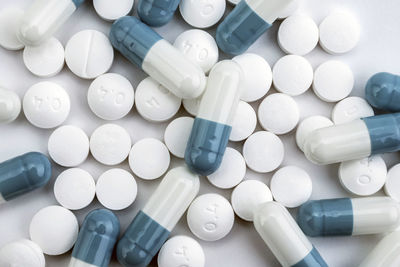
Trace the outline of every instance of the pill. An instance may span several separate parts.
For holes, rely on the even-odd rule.
[[[230,4],[235,5],[236,5],[242,0],[227,0]]]
[[[193,234],[202,240],[207,241],[216,241],[221,239],[228,235],[232,228],[234,223],[234,213],[232,207],[228,201],[220,195],[211,193],[213,194],[205,194],[198,197],[193,201],[188,210],[187,217],[188,226]]]
[[[358,235],[375,234],[389,232],[394,230],[400,225],[400,204],[394,200],[388,197],[365,197],[363,198],[344,198],[321,200],[310,201],[300,207],[298,212],[297,221],[304,233],[309,236],[327,236],[350,235]]]
[[[65,167],[74,167],[79,165],[85,161],[89,153],[89,141],[88,137],[85,132],[81,129],[75,126],[70,125],[66,125],[58,128],[50,135],[48,142],[48,151],[52,159],[58,164]]]
[[[44,186],[49,182],[52,174],[52,167],[48,158],[44,155],[38,152],[30,152],[25,154],[24,154],[0,163],[0,204]]]
[[[58,176],[55,182],[54,187],[54,194],[56,199],[60,205],[68,209],[73,210],[77,210],[82,209],[88,206],[93,200],[95,196],[95,192],[96,188],[95,182],[92,176],[86,171],[82,169],[78,168],[72,168],[64,171]]]
[[[175,267],[179,266],[198,267],[205,267],[205,255],[203,250],[199,243],[191,237],[179,235],[171,238],[163,245],[159,252],[157,262],[159,267]]]
[[[53,37],[36,46],[26,46],[23,52],[23,60],[26,67],[30,72],[39,77],[43,77],[45,78],[54,76],[58,74],[62,69],[64,65],[64,48],[58,39]]]
[[[317,115],[316,116],[312,116],[308,117],[302,121],[300,123],[297,128],[296,133],[296,141],[297,145],[301,151],[303,151],[306,140],[309,134],[318,129],[328,127],[333,125],[333,122],[328,118],[323,116]]]
[[[282,142],[279,137],[272,133],[264,131],[258,131],[250,136],[245,142],[243,148],[243,155],[245,160],[248,167],[254,171],[261,173],[265,173],[270,172],[274,170],[279,167],[283,160],[284,156],[284,147]]]
[[[27,239],[19,239],[21,240],[14,241],[6,244],[0,248],[0,266],[5,266],[5,267],[9,266],[18,267],[45,267],[45,259],[42,251],[40,247],[35,243]]]
[[[200,97],[192,99],[183,99],[182,102],[184,108],[187,112],[193,116],[196,116],[198,112],[200,105],[202,97],[202,94]]]
[[[191,29],[183,32],[175,39],[174,46],[176,48],[181,52],[191,61],[201,67],[204,72],[208,73],[215,64],[217,63],[219,55],[218,47],[214,38],[207,32],[202,30],[196,29]]]
[[[335,125],[325,128],[317,129],[307,136],[304,148],[304,152],[307,158],[311,161],[318,164],[329,164],[351,160],[365,158],[371,155],[393,152],[400,150],[400,141],[398,120],[400,113],[394,113],[369,117],[352,121],[348,123]]]
[[[400,174],[399,176],[400,170],[400,164],[396,164],[396,165],[389,169],[384,187],[384,190],[386,194],[397,201],[400,201]]]
[[[211,71],[208,79],[207,88],[202,98],[198,113],[194,121],[190,137],[185,152],[185,161],[191,170],[201,175],[206,176],[216,171],[220,165],[228,142],[232,127],[233,120],[236,114],[238,104],[241,92],[241,83],[242,71],[239,65],[231,60],[224,60],[216,64]]]
[[[254,217],[254,225],[256,230],[282,266],[310,266],[327,267],[327,264],[316,249],[306,237],[288,211],[282,204],[270,201],[259,206],[256,210]]]
[[[396,112],[400,111],[400,76],[385,72],[381,72],[374,75],[369,79],[366,85],[365,90],[365,95],[368,102],[374,107],[381,110],[385,110],[389,111]]]
[[[125,266],[147,266],[160,249],[177,223],[183,215],[190,204],[198,193],[200,185],[199,177],[191,172],[185,167],[177,167],[169,171],[165,176],[142,210],[141,209],[127,229],[118,243],[117,248],[117,256],[120,263]]]
[[[145,119],[154,122],[161,122],[166,121],[172,118],[178,111],[181,105],[181,99],[176,96],[166,89],[166,88],[150,77],[148,77],[141,81],[138,86],[135,93],[136,103],[136,108],[140,115]]]
[[[134,104],[134,90],[132,85],[129,80],[120,74],[112,73],[108,73],[99,76],[92,82],[89,88],[87,97],[89,106],[92,111],[97,116],[105,120],[117,120],[126,116],[132,108]]]
[[[242,141],[249,137],[254,131],[257,125],[257,116],[252,106],[246,102],[240,100],[232,125],[232,130],[230,135],[229,140],[235,142]]]
[[[325,18],[322,22],[319,27],[320,33],[320,44],[323,49],[327,52],[333,54],[341,54],[346,53],[350,51],[355,48],[359,41],[360,37],[360,27],[358,22],[355,17],[351,14],[347,12],[340,12],[336,11]]]
[[[122,163],[128,156],[132,145],[130,136],[126,129],[118,125],[114,124],[104,124],[96,129],[92,134],[90,138],[90,151],[93,157],[99,162],[106,165],[116,165]]]
[[[62,26],[81,4],[85,2],[85,0],[34,0],[26,10],[21,20],[19,29],[17,33],[19,40],[26,45],[32,46],[36,46],[48,39]]]
[[[354,120],[366,117],[374,116],[374,111],[367,101],[362,98],[358,97],[347,97],[336,104],[332,111],[332,119],[335,124],[338,124],[350,122]]]
[[[93,79],[105,73],[110,69],[114,59],[114,53],[112,45],[106,35],[101,32],[94,30],[85,30],[77,33],[70,38],[65,48],[65,61],[70,70],[77,76],[84,79]]]
[[[242,219],[248,221],[252,222],[254,218],[254,213],[256,208],[261,204],[273,200],[271,192],[267,185],[259,181],[255,180],[247,180],[240,183],[233,191],[231,197],[231,201],[233,209],[236,215]]]
[[[139,0],[137,11],[140,19],[148,25],[154,27],[159,27],[164,25],[171,21],[175,12],[178,7],[180,0],[151,0],[153,1],[145,0]]]
[[[336,102],[341,100],[348,96],[351,92],[353,88],[354,84],[354,77],[352,71],[349,66],[342,62],[334,60],[330,60],[322,64],[315,70],[314,75],[313,89],[315,94],[322,100],[328,102]]]
[[[291,16],[296,13],[296,12],[299,8],[300,4],[300,0],[292,0],[283,10],[282,9],[278,18],[280,19],[284,19],[290,16]]]
[[[167,170],[170,164],[170,155],[168,149],[165,144],[158,140],[153,138],[146,138],[142,139],[133,145],[129,155],[129,165],[134,174],[141,178],[145,180],[153,180],[158,178],[162,176]]]
[[[40,82],[30,87],[25,94],[22,102],[24,114],[30,123],[37,127],[47,129],[56,127],[62,124],[68,117],[70,110],[70,98],[66,91],[59,85],[55,83],[45,81],[47,82]]]
[[[289,5],[292,0],[245,0],[238,3],[238,4],[218,26],[216,34],[216,40],[219,47],[222,51],[228,54],[238,55],[243,53],[265,32],[270,28],[272,24],[279,16],[281,11]]]
[[[114,246],[118,238],[120,230],[120,224],[117,216],[111,211],[104,209],[97,209],[90,212],[85,218],[79,232],[78,237],[72,252],[72,255],[69,267],[83,267],[85,266],[90,267],[101,267],[109,265]]]
[[[105,172],[98,178],[96,186],[96,196],[100,203],[105,207],[112,210],[120,210],[124,209],[128,207],[135,201],[137,194],[137,185],[136,181],[132,175],[128,171],[121,169],[114,168],[116,169],[111,169]]]
[[[256,54],[246,53],[235,57],[232,59],[239,64],[243,71],[243,76],[242,83],[243,88],[241,96],[241,100],[248,102],[253,102],[258,100],[263,97],[267,94],[271,87],[272,81],[272,73],[271,68],[267,61],[262,57]]]
[[[134,0],[115,0],[111,2],[106,0],[94,0],[93,5],[97,14],[103,19],[109,21],[113,21],[127,15],[132,11],[134,3]],[[139,3],[142,2],[141,0]]]
[[[0,87],[0,124],[4,123],[8,123],[14,121],[19,115],[21,111],[21,101],[18,95],[14,92]]]
[[[0,14],[0,46],[6,49],[11,50],[19,50],[24,48],[24,44],[19,40],[16,33],[17,33],[22,18],[24,14],[23,10],[15,8],[3,8]]]
[[[299,109],[297,104],[295,100],[290,96],[285,94],[280,93],[276,93],[268,96],[262,101],[259,107],[258,112],[258,118],[262,128],[275,134],[280,135],[288,133],[294,129],[297,125],[299,121],[300,117]]]
[[[278,43],[281,49],[288,54],[291,54],[303,56],[309,53],[317,46],[319,38],[319,31],[318,27],[312,18],[308,16],[300,14],[295,14],[285,19],[281,24],[278,31]]]
[[[53,256],[64,254],[72,248],[77,239],[79,228],[78,222],[76,216],[69,210],[60,206],[48,206],[38,211],[33,217],[30,223],[29,230],[30,237],[32,241],[38,244],[45,254]]]
[[[206,78],[204,73],[201,68],[190,61],[177,49],[170,44],[154,31],[134,17],[124,17],[117,20],[112,26],[110,33],[110,40],[115,49],[122,53],[128,60],[139,67],[150,76],[169,90],[179,98],[196,98],[202,94],[206,85]]]
[[[190,117],[181,117],[176,119],[169,123],[165,131],[164,136],[164,140],[167,147],[170,152],[175,156],[183,159],[186,148],[186,145],[190,135],[193,125],[194,119]]]
[[[226,0],[210,0],[206,1],[190,0],[182,0],[179,5],[179,9],[182,16],[185,21],[192,26],[196,28],[207,28],[217,24],[224,14],[226,6]]]

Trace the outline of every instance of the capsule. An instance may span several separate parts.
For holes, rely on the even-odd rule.
[[[85,0],[35,0],[27,9],[22,19],[17,35],[19,40],[24,44],[28,46],[36,46],[42,43],[53,35],[68,19]]]
[[[344,124],[335,125],[330,127],[319,129],[312,132],[306,139],[304,150],[306,157],[311,161],[317,164],[331,164],[351,160],[364,158],[376,154],[380,154],[388,152],[394,152],[400,150],[400,113],[394,113],[369,117],[357,120]]]
[[[301,206],[298,212],[297,222],[305,234],[309,236],[339,236],[359,235],[374,234],[388,232],[395,230],[400,225],[400,204],[388,197],[368,197],[364,198],[343,198],[323,200],[311,201],[306,203]]]
[[[192,171],[204,176],[208,175],[216,171],[220,166],[230,135],[234,116],[235,116],[241,92],[240,82],[242,77],[242,71],[239,65],[235,62],[231,60],[224,60],[215,65],[210,73],[206,90],[201,101],[198,113],[195,119],[185,152],[185,159],[186,163]]]
[[[286,208],[279,203],[270,201],[260,205],[255,211],[254,221],[254,225],[257,231],[267,245],[283,267],[323,267],[328,266],[317,250],[310,242],[301,230]]]
[[[83,223],[73,250],[72,252],[72,256],[69,267],[108,267],[114,247],[119,235],[120,229],[120,224],[116,215],[111,211],[104,209],[98,209],[90,212],[86,217]]]
[[[366,97],[367,101],[374,107],[378,109],[387,111],[396,112],[400,112],[400,76],[384,72],[373,75],[368,81],[365,89]]]
[[[202,94],[205,88],[206,82],[206,78],[204,73],[201,68],[188,60],[180,51],[175,48],[149,27],[134,17],[122,17],[113,24],[110,33],[110,40],[115,49],[119,51],[129,60],[138,66],[150,76],[180,98],[196,98]]]
[[[18,95],[12,91],[0,88],[0,124],[3,123],[8,123],[13,121],[17,118],[20,113],[21,109],[21,101]]]
[[[164,25],[168,23],[172,19],[175,12],[181,0],[139,0],[138,7],[137,11],[140,19],[148,25],[154,27],[159,27]]]
[[[200,186],[199,177],[191,172],[185,167],[177,167],[169,171],[164,178],[145,206],[136,216],[117,245],[117,256],[120,263],[126,267],[143,267],[147,266],[166,240],[173,229],[197,194]]]

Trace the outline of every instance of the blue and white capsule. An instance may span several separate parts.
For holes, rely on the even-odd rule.
[[[191,172],[187,167],[177,167],[169,171],[164,178],[145,206],[136,216],[117,245],[117,256],[120,263],[126,267],[144,267],[148,265],[167,239],[169,235],[188,207],[198,193],[200,185],[199,177]]]
[[[394,112],[400,112],[400,76],[385,72],[381,72],[374,75],[368,80],[365,90],[366,96],[367,101],[374,107],[378,109],[383,110]]]
[[[168,23],[172,19],[177,8],[181,0],[139,0],[137,11],[140,19],[148,25],[154,27],[159,27],[164,25]]]
[[[242,69],[237,63],[231,60],[225,60],[216,64],[211,71],[209,76],[206,90],[201,101],[198,113],[195,119],[185,152],[185,161],[191,170],[201,175],[206,176],[216,171],[219,167],[223,158],[232,128],[233,119],[236,114],[238,104],[240,99],[241,89]]]
[[[110,40],[115,49],[119,51],[129,60],[138,66],[150,76],[178,97],[183,98],[196,98],[202,94],[206,85],[206,78],[204,73],[201,68],[188,60],[183,54],[150,28],[135,17],[122,17],[115,22],[112,26],[110,34]]]
[[[303,232],[309,236],[343,236],[358,235],[375,234],[389,232],[395,230],[400,224],[400,204],[391,198],[387,197],[367,197],[365,198],[344,198],[323,200],[311,201],[306,203],[301,206],[298,212],[297,221]]]

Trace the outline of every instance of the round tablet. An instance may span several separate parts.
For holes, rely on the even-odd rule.
[[[358,97],[347,97],[335,105],[332,112],[332,119],[335,124],[340,124],[350,122],[354,120],[370,116],[374,116],[374,111],[372,107],[368,103],[365,99]]]
[[[183,0],[180,2],[179,9],[181,14],[183,18],[187,23],[196,28],[206,28],[210,27],[214,25],[221,19],[224,14],[226,6],[226,0],[210,0],[206,1],[190,0]]]
[[[354,77],[352,71],[349,66],[342,62],[334,60],[326,62],[322,64],[315,70],[314,77],[313,89],[316,95],[322,100],[328,102],[336,102],[341,100],[348,96],[351,92],[353,88],[354,84]]]
[[[17,33],[20,23],[21,19],[24,14],[23,10],[16,8],[6,8],[2,7],[4,8],[0,11],[0,46],[6,49],[11,50],[19,50],[24,48],[24,44],[17,38]]]
[[[308,173],[304,170],[298,167],[294,166],[287,166],[278,170],[272,177],[270,184],[271,191],[273,196],[274,200],[289,208],[293,208],[298,207],[308,201],[311,196],[312,192],[312,181]]]
[[[47,129],[56,127],[62,124],[68,116],[70,111],[70,99],[68,94],[62,87],[55,83],[51,82],[39,82],[28,89],[23,98],[23,110],[26,117],[30,123],[37,127]]]
[[[254,171],[261,173],[265,173],[270,172],[274,170],[279,167],[283,160],[284,156],[284,147],[282,142],[279,137],[272,133],[264,131],[260,131],[251,135],[245,142],[243,148],[243,155],[245,160],[248,167]]]
[[[185,152],[187,143],[191,133],[194,120],[192,117],[180,117],[170,122],[165,131],[164,136],[164,140],[167,147],[170,152],[175,156],[183,159]]]
[[[152,138],[146,138],[141,140],[134,144],[130,152],[129,157],[129,163],[130,167],[134,174],[143,179],[147,180],[151,180],[156,179],[162,176],[167,170],[170,164],[170,155],[167,147],[160,141],[156,139]]]
[[[217,241],[228,235],[232,228],[234,223],[234,213],[230,204],[225,198],[217,194],[206,194],[198,197],[193,201],[188,210],[187,215],[187,219],[188,225],[192,233],[199,238],[205,241]]]
[[[107,73],[96,78],[91,84],[88,91],[88,103],[92,111],[99,117],[105,120],[117,120],[122,118],[128,114],[132,108],[134,103],[134,90],[130,81],[121,75],[114,73]]]
[[[260,99],[265,96],[271,87],[272,81],[272,73],[271,68],[267,61],[262,57],[258,55],[250,53],[246,53],[235,57],[232,59],[239,64],[243,71],[242,88],[241,100],[248,102],[253,102]]]
[[[229,140],[235,142],[244,140],[253,133],[256,127],[257,123],[257,117],[255,112],[251,105],[244,101],[240,101],[233,121],[231,134],[230,135]]]
[[[79,168],[71,168],[73,169],[68,169],[62,172],[57,178],[54,185],[54,194],[57,201],[64,207],[71,210],[77,210],[82,209],[88,206],[94,199],[96,186],[93,177],[86,171]]]
[[[65,49],[65,58],[67,65],[72,72],[79,77],[86,79],[93,79],[107,72],[110,68],[113,62],[114,56],[114,50],[107,36],[100,32],[95,30],[85,30],[75,34],[68,42]]]
[[[246,180],[239,184],[233,191],[231,197],[231,201],[233,209],[237,216],[244,220],[249,221],[253,221],[253,216],[255,208],[259,205],[266,202],[273,200],[271,192],[267,185],[259,181],[255,180]]]
[[[386,182],[384,188],[385,193],[389,196],[397,201],[400,201],[400,164],[398,164],[389,169],[387,176]]]
[[[339,175],[340,181],[342,185],[348,192],[361,196],[367,196],[372,195],[379,191],[384,185],[386,180],[387,172],[387,168],[385,163],[381,156],[371,156],[371,157],[358,160],[347,161],[340,164],[339,171]]]
[[[195,240],[187,236],[174,236],[167,241],[162,247],[158,255],[157,262],[159,267],[205,267],[205,255],[203,250],[199,243]]]
[[[85,161],[89,153],[89,141],[88,137],[85,132],[81,129],[75,126],[69,125],[58,127],[49,137],[48,144],[48,151],[52,159],[58,164],[65,167],[74,167],[79,165]]]
[[[27,69],[35,75],[39,77],[51,77],[57,75],[62,69],[64,65],[64,49],[62,45],[58,39],[53,37],[38,45],[40,46],[26,46],[23,52],[23,60],[25,65]]]
[[[0,266],[7,267],[45,267],[45,258],[41,249],[37,244],[29,240],[25,239],[21,239],[7,244],[0,248]]]
[[[309,134],[315,130],[322,128],[328,127],[333,125],[333,123],[329,118],[322,116],[316,115],[318,116],[311,116],[301,121],[296,131],[296,141],[297,145],[301,151],[303,151],[306,140]]]
[[[233,188],[243,180],[246,173],[246,164],[244,159],[242,155],[238,151],[232,148],[227,147],[223,157],[222,162],[219,168],[213,173],[207,176],[210,183],[219,188],[226,189]]]
[[[360,27],[358,21],[351,14],[343,12],[336,12],[331,14],[323,20],[319,27],[320,35],[320,44],[323,49],[327,52],[333,54],[342,54],[350,51],[356,46],[359,41],[360,37]]]
[[[0,87],[0,124],[3,123],[8,123],[14,121],[19,115],[21,111],[21,101],[18,95],[14,92],[10,90],[4,89]]]
[[[137,88],[135,93],[136,103],[136,107],[139,113],[144,119],[155,122],[161,122],[166,121],[172,118],[178,111],[181,105],[181,99],[176,96],[160,84],[153,79],[149,77],[140,82]]]
[[[132,175],[128,172],[122,169],[116,169],[112,169],[105,172],[98,178],[96,186],[96,196],[100,203],[105,207],[112,210],[120,210],[124,209],[128,207],[135,201],[137,194],[137,185],[136,181]]]
[[[279,16],[278,19],[284,19],[288,17],[293,15],[298,9],[300,5],[300,0],[292,0],[284,9],[279,12]]]
[[[107,0],[93,0],[93,5],[97,14],[103,19],[109,21],[113,21],[118,19],[129,14],[133,8],[134,0],[115,0],[111,1]]]
[[[128,132],[122,127],[118,125],[114,124],[106,124],[97,128],[92,134],[90,138],[90,149],[91,153],[96,160],[101,163],[107,165],[116,165],[122,163],[128,156],[132,145],[130,136]]]
[[[266,97],[261,103],[258,110],[258,115],[259,121],[262,127],[266,130],[278,135],[287,133],[291,131],[295,128],[299,121],[300,117],[298,106],[294,99],[290,96],[280,93],[275,93],[277,94],[272,94]]]
[[[318,27],[311,17],[305,15],[295,14],[285,19],[281,24],[278,31],[278,43],[282,50],[288,54],[300,55],[301,56],[305,55],[309,53],[317,46],[319,37],[319,31]]]
[[[193,116],[197,116],[198,111],[201,103],[202,98],[202,94],[200,97],[192,99],[184,99],[182,100],[183,106],[186,111]]]
[[[67,209],[60,206],[48,206],[38,211],[31,220],[29,231],[31,240],[39,245],[45,254],[54,256],[64,254],[72,248],[77,239],[79,228],[77,219],[73,213]]]

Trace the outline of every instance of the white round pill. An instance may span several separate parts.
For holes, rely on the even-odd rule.
[[[185,152],[187,143],[189,139],[191,133],[194,120],[192,117],[180,117],[170,122],[165,131],[164,136],[164,140],[167,147],[170,152],[175,156],[183,159]]]
[[[48,144],[48,151],[52,159],[58,164],[65,167],[74,167],[79,165],[85,161],[89,153],[89,141],[88,137],[85,132],[81,129],[75,126],[69,125],[58,127],[49,137]]]
[[[179,9],[181,14],[183,18],[187,23],[196,28],[206,28],[210,27],[214,25],[221,19],[224,14],[226,6],[226,0],[209,0],[205,1],[191,0],[183,0],[180,2]]]
[[[134,174],[143,179],[147,180],[151,180],[156,179],[162,176],[167,170],[170,164],[170,155],[167,147],[160,141],[156,139],[152,138],[146,138],[139,141],[133,145],[129,155],[129,163],[130,167]]]
[[[386,180],[387,172],[387,168],[385,163],[381,156],[371,156],[371,157],[358,160],[347,161],[340,164],[339,171],[339,175],[340,181],[342,185],[347,191],[356,195],[363,196],[367,196],[372,195],[379,191],[384,185]]]
[[[323,49],[327,52],[333,54],[342,54],[350,51],[356,46],[359,41],[360,37],[360,27],[358,21],[354,17],[354,16],[346,12],[334,12],[325,18],[320,25],[319,29],[320,33],[320,44]]]
[[[202,94],[200,97],[191,99],[183,99],[182,102],[184,108],[187,112],[193,116],[197,116],[198,111],[201,103],[202,98]]]
[[[374,111],[372,107],[368,103],[365,99],[358,97],[347,97],[336,104],[332,111],[332,119],[335,124],[340,124],[350,122],[354,120],[370,116],[374,116]]]
[[[64,49],[62,45],[58,39],[52,37],[44,42],[37,46],[26,46],[23,52],[23,60],[25,65],[27,69],[35,75],[39,77],[51,77],[57,75],[62,69],[64,65]]]
[[[351,92],[353,88],[354,84],[354,78],[353,73],[349,66],[342,62],[334,60],[330,60],[322,64],[315,70],[314,77],[313,89],[316,95],[322,100],[328,102],[336,102],[341,100],[348,96]]]
[[[105,165],[116,165],[122,163],[128,156],[132,145],[130,136],[128,132],[122,127],[118,125],[114,124],[106,124],[97,128],[92,134],[90,138],[90,149],[91,153],[96,160],[101,163]]]
[[[21,101],[18,95],[14,92],[10,90],[0,88],[0,124],[3,123],[8,123],[13,121],[19,116],[21,109]]]
[[[293,208],[298,207],[308,201],[311,196],[312,192],[312,181],[308,173],[304,170],[296,166],[285,166],[277,171],[272,177],[270,184],[271,191],[273,196],[274,200],[289,208]]]
[[[107,73],[96,78],[91,84],[88,91],[88,103],[92,111],[99,117],[105,120],[117,120],[122,118],[128,114],[132,108],[134,103],[134,90],[132,84],[124,76],[114,73]]]
[[[178,111],[181,105],[181,99],[176,96],[160,84],[153,79],[149,77],[140,82],[136,90],[135,94],[136,102],[136,106],[137,110],[142,117],[147,120],[155,122],[161,122],[166,121],[172,118]]]
[[[114,56],[114,50],[107,36],[99,31],[93,30],[85,30],[75,34],[68,42],[65,49],[65,58],[67,65],[72,72],[79,77],[86,79],[93,79],[107,72],[110,68],[113,62]]]
[[[300,0],[292,0],[284,9],[279,12],[279,16],[278,19],[284,19],[288,17],[293,15],[298,9],[300,5]]]
[[[257,118],[256,113],[252,106],[246,102],[240,101],[237,108],[236,114],[233,121],[232,126],[232,130],[229,139],[231,141],[237,142],[238,141],[243,141],[253,133],[256,127],[257,123]]]
[[[217,194],[206,194],[198,197],[193,201],[188,210],[187,215],[187,219],[188,225],[192,233],[199,238],[205,241],[217,241],[228,235],[232,228],[234,223],[234,213],[231,205],[225,198]]]
[[[296,131],[296,141],[297,145],[301,151],[303,151],[306,140],[309,134],[315,130],[322,128],[328,127],[333,125],[333,123],[329,118],[322,116],[317,115],[315,116],[311,116],[301,121]]]
[[[311,65],[308,60],[301,56],[293,55],[288,55],[279,59],[276,63],[273,68],[273,81],[275,89],[280,92],[293,96],[301,95],[305,92],[311,87],[313,80],[313,69]]]
[[[386,182],[384,188],[385,193],[389,196],[397,201],[400,201],[400,164],[398,164],[389,169],[387,176]]]
[[[68,169],[62,172],[57,178],[54,185],[54,194],[57,201],[64,207],[71,210],[77,210],[82,209],[86,207],[93,201],[95,194],[96,189],[95,182],[92,176],[86,171],[79,168],[71,168],[73,169]]]
[[[16,8],[4,8],[4,6],[0,12],[0,46],[8,50],[19,50],[24,48],[24,44],[19,40],[17,36],[17,32],[19,28],[21,19],[24,15],[24,11],[20,9]]]
[[[37,244],[27,239],[22,239],[20,240],[14,241],[7,244],[0,248],[0,266],[5,267],[45,267],[45,258],[41,249]]]
[[[111,1],[107,0],[93,0],[93,5],[97,14],[103,19],[109,21],[113,21],[118,19],[129,14],[130,13],[132,9],[134,4],[134,0],[115,0]]]
[[[243,54],[233,58],[234,61],[239,64],[243,71],[242,88],[241,100],[248,102],[253,102],[260,99],[265,96],[271,87],[272,81],[272,73],[271,68],[267,61],[262,57],[256,54],[248,53]]]
[[[62,124],[68,116],[70,111],[70,99],[68,94],[62,87],[55,83],[51,82],[39,82],[28,89],[23,99],[23,109],[26,117],[30,123],[37,127],[47,129],[56,127]]]
[[[159,252],[157,262],[159,267],[205,267],[205,255],[203,249],[197,241],[190,237],[180,235],[182,236],[175,236],[169,239],[162,247]]]
[[[300,117],[298,105],[292,97],[288,95],[280,93],[275,93],[277,94],[272,94],[266,97],[261,103],[258,110],[258,115],[259,121],[262,127],[266,130],[278,135],[287,133],[291,131],[295,128],[299,121]]]
[[[64,254],[72,248],[77,239],[79,228],[77,219],[73,213],[67,209],[60,206],[48,206],[38,211],[33,217],[30,224],[29,231],[31,240],[39,245],[45,254],[54,256]]]
[[[116,169],[112,169],[105,172],[98,178],[96,186],[96,196],[100,203],[105,207],[112,210],[120,210],[124,209],[128,207],[135,201],[137,194],[137,185],[136,181],[132,175],[128,172],[122,169]]]
[[[253,221],[254,212],[257,206],[263,203],[273,200],[271,192],[267,185],[259,181],[255,180],[246,180],[239,184],[233,191],[231,197],[231,201],[233,209],[236,215],[242,219],[248,221]]]

